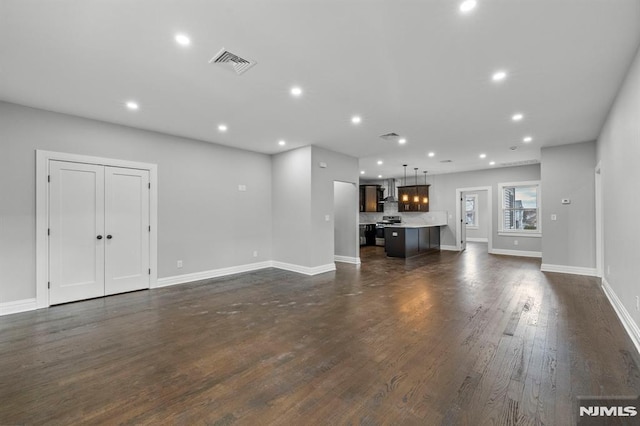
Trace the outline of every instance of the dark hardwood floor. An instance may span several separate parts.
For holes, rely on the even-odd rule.
[[[595,278],[539,272],[540,260],[486,254],[486,246],[471,243],[466,253],[443,252],[406,260],[384,258],[380,247],[362,248],[362,267],[338,263],[338,271],[313,277],[272,269],[150,291],[144,291],[58,306],[38,311],[0,317],[0,424],[114,424],[309,425],[313,424],[390,425],[478,425],[483,424],[574,425],[577,395],[636,395],[640,393],[639,357]]]

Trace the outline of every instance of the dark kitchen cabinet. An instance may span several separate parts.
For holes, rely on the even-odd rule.
[[[360,185],[360,212],[383,212],[384,205],[382,202],[384,195],[384,191],[380,185]]]
[[[413,185],[411,186],[406,186],[398,187],[398,208],[399,212],[429,212],[429,185]]]

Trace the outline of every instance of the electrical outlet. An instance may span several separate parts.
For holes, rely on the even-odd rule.
[[[610,269],[610,265],[607,265],[607,275],[610,275],[611,274]]]
[[[636,310],[639,311],[640,311],[640,296],[636,296]]]
[[[258,257],[258,251],[253,251],[253,257]]]
[[[552,214],[551,216],[551,220],[554,221],[558,220],[557,219],[557,215],[556,214]]]
[[[514,242],[513,242],[516,247],[519,243],[518,240],[514,240]]]
[[[177,263],[177,268],[182,268],[183,266],[183,262],[182,260],[178,260]]]
[[[325,221],[328,222],[330,221],[330,215],[325,215]]]

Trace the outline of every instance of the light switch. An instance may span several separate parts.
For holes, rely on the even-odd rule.
[[[562,204],[570,204],[571,202],[571,200],[569,199],[563,199],[561,200]]]
[[[242,185],[238,185],[238,191],[244,192],[247,191],[247,187],[248,186],[240,184]]]
[[[325,221],[329,222],[330,220],[330,215],[325,215]]]
[[[551,216],[551,220],[554,221],[558,220],[557,219],[557,215],[556,214],[552,214]]]

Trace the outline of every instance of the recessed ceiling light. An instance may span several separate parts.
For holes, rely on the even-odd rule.
[[[531,136],[527,136],[523,138],[523,142],[527,143],[532,142],[533,138]]]
[[[283,140],[281,140],[277,143],[281,146],[287,145],[285,144],[287,143]]]
[[[382,160],[378,160],[377,163],[378,165],[382,165],[383,163],[383,161]]]
[[[382,178],[383,176],[382,175],[378,175],[378,178]]]
[[[404,144],[406,143],[406,139],[404,138],[400,138],[398,141],[399,144]]]
[[[139,104],[133,101],[129,101],[126,103],[126,107],[131,110],[138,110],[139,108]]]
[[[354,116],[351,118],[351,122],[354,124],[360,124],[362,120],[360,116]]]
[[[486,154],[483,153],[479,155],[479,158],[483,159],[486,158]]]
[[[361,171],[360,172],[361,175],[365,174],[365,171],[363,170]]]
[[[460,4],[459,9],[462,13],[468,13],[474,9],[477,5],[477,1],[475,0],[465,0]]]
[[[190,45],[191,42],[189,37],[183,34],[177,34],[175,37],[175,41],[182,46],[186,46]]]
[[[492,161],[488,164],[492,166],[495,165],[495,161]]]
[[[500,70],[501,71],[496,71],[492,76],[492,80],[496,82],[498,82],[504,80],[507,76],[507,75],[506,71]]]
[[[435,153],[433,152],[429,152],[428,155],[430,157],[434,157],[435,155]]]
[[[294,87],[292,87],[290,91],[291,95],[297,97],[301,96],[303,92],[301,87],[296,86]]]
[[[513,121],[521,121],[523,118],[524,117],[522,113],[516,113],[511,117]]]
[[[221,125],[218,125],[218,130],[221,132],[226,132],[228,129],[227,125],[223,124],[219,124]]]

